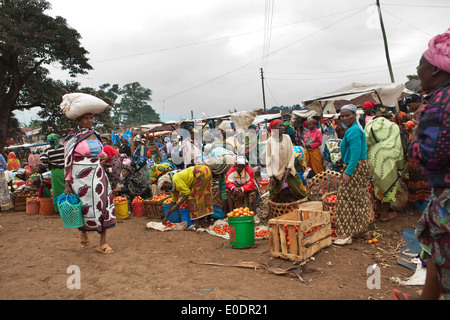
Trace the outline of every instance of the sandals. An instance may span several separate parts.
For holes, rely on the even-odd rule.
[[[114,250],[107,244],[102,245],[101,247],[97,247],[96,250],[98,252],[105,254],[113,254],[114,252]]]
[[[396,289],[395,288],[392,292],[394,296],[396,299],[397,300],[410,300],[410,295],[402,292],[400,290]]]

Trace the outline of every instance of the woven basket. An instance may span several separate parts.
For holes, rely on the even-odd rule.
[[[165,216],[163,204],[165,200],[166,200],[171,197],[167,195],[167,197],[157,201],[145,200],[144,201],[144,211],[147,217],[151,219],[161,219]]]
[[[330,192],[337,191],[338,186],[338,182],[340,178],[341,174],[339,172],[327,170],[320,173],[315,176],[307,183],[306,190],[307,191],[309,200],[315,201],[321,201],[324,194]]]
[[[336,202],[331,202],[324,200],[327,198],[332,195],[337,195],[337,191],[332,191],[334,192],[325,193],[323,197],[322,198],[323,209],[324,211],[328,211],[330,213],[331,223],[332,227],[336,227]]]
[[[299,205],[303,203],[308,201],[308,199],[306,198],[298,200],[293,202],[285,203],[280,203],[276,202],[274,198],[273,198],[268,201],[269,217],[269,219],[281,216],[282,215],[286,214],[299,209]]]

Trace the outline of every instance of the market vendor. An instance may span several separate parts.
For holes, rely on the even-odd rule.
[[[50,179],[43,179],[42,175],[40,173],[36,173],[32,175],[31,174],[30,180],[31,184],[38,188],[39,188],[38,195],[38,197],[43,198],[52,198],[52,195],[50,190],[51,188],[51,183]]]
[[[305,198],[307,195],[305,188],[302,181],[298,175],[294,164],[295,160],[294,149],[290,137],[284,134],[284,130],[285,126],[281,120],[277,119],[270,122],[271,136],[267,141],[266,152],[266,165],[270,183],[269,188],[269,194],[270,198],[275,197],[282,202],[292,202],[292,200],[297,200]]]
[[[171,171],[176,170],[176,166],[170,161],[165,161],[165,162],[157,164],[153,164],[150,169],[150,179],[149,183],[152,184],[156,184],[159,178],[163,175]]]
[[[245,157],[241,156],[236,158],[235,165],[227,172],[225,182],[227,189],[227,195],[228,207],[230,210],[239,207],[251,207],[253,212],[256,214],[258,190],[256,186],[253,169],[249,166]]]
[[[200,227],[200,219],[205,218],[213,213],[212,182],[212,174],[210,168],[204,165],[195,165],[175,173],[171,172],[164,175],[158,180],[158,185],[162,191],[172,192],[172,198],[167,212],[163,220],[164,225],[166,223],[171,213],[177,211],[183,202],[188,201],[188,205],[190,218],[193,222],[191,229],[195,230]]]
[[[322,132],[318,128],[318,121],[312,118],[307,121],[308,132],[304,136],[306,150],[305,159],[307,163],[308,167],[309,167],[313,170],[315,175],[319,174],[320,172],[324,171],[323,165],[323,161],[320,148],[322,144],[323,140]]]
[[[40,159],[42,163],[47,165],[50,170],[51,174],[51,185],[54,199],[61,195],[64,191],[65,187],[64,176],[64,145],[61,144],[59,135],[53,133],[47,136],[47,140],[50,144],[50,147],[46,149],[44,153],[41,154]],[[55,212],[59,212],[58,206],[54,205]]]

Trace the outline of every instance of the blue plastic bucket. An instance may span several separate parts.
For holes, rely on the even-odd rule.
[[[213,205],[214,211],[211,216],[214,219],[223,219],[224,217],[223,209],[217,204],[215,202]]]
[[[169,215],[168,220],[173,223],[179,223],[182,221],[180,213],[178,209],[177,211],[173,212]],[[163,204],[164,209],[164,213],[167,214],[170,204]]]
[[[181,215],[181,220],[183,221],[187,221],[188,225],[188,227],[192,225],[193,223],[190,217],[189,209],[187,208],[185,209],[179,209],[179,211]]]

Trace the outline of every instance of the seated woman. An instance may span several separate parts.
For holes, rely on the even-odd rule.
[[[124,165],[122,172],[123,179],[121,181],[114,190],[113,190],[115,194],[119,194],[125,197],[131,202],[135,197],[140,196],[145,199],[151,197],[151,192],[148,187],[148,183],[146,183],[136,175],[132,167],[128,165]]]
[[[227,195],[228,207],[230,210],[237,207],[251,207],[253,212],[256,214],[258,189],[257,189],[253,170],[247,163],[245,157],[238,157],[234,166],[230,169],[226,175],[225,183],[227,188]]]
[[[177,211],[183,202],[188,201],[188,205],[190,218],[194,223],[191,228],[195,230],[200,227],[200,219],[205,218],[213,213],[212,184],[212,176],[210,168],[204,165],[195,165],[175,173],[170,172],[161,177],[158,181],[158,185],[160,189],[166,192],[172,192],[172,198],[167,212],[163,220],[164,225],[166,223],[171,213]]]

